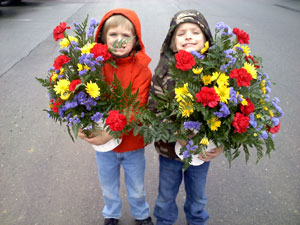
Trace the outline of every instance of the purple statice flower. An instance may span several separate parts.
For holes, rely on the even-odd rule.
[[[237,95],[236,91],[232,88],[234,87],[230,87],[230,97],[229,101],[233,102],[235,106],[236,105],[238,104],[238,103],[236,95]]]
[[[70,102],[66,102],[62,107],[63,110],[66,111],[69,109],[74,108],[76,108],[78,106],[78,102],[75,100],[74,100]]]
[[[80,105],[83,105],[85,103],[87,96],[87,94],[82,91],[78,93],[75,97],[76,101],[77,100]]]
[[[91,115],[91,120],[95,122],[98,122],[102,117],[103,119],[103,113],[98,112],[96,113],[92,116]]]
[[[259,138],[268,139],[268,133],[265,131],[264,130]]]
[[[80,117],[83,118],[85,114],[86,113],[82,112]]]
[[[269,77],[267,73],[264,73],[264,75],[268,80],[269,78]]]
[[[81,48],[79,47],[74,47],[74,50],[77,51],[81,51]]]
[[[279,124],[280,120],[277,118],[274,117],[271,119],[273,123],[273,126],[277,126]]]
[[[64,112],[62,108],[59,108],[58,111],[58,115],[59,113],[60,118],[64,118]]]
[[[76,30],[80,29],[79,28],[79,24],[77,22],[73,22],[73,24]]]
[[[84,70],[79,71],[79,76],[81,76],[85,75],[88,71],[86,69],[82,69]]]
[[[258,131],[260,131],[262,128],[262,126],[261,126],[256,129]]]
[[[225,103],[220,102],[221,107],[219,111],[220,112],[214,112],[214,116],[215,115],[219,118],[224,118],[228,116],[229,114],[230,116],[230,111],[228,107]]]
[[[219,31],[225,27],[225,23],[221,21],[222,22],[219,22],[217,23],[215,28]]]
[[[77,45],[79,44],[75,41],[71,41],[71,44],[75,47],[79,46]]]
[[[70,51],[69,47],[70,49],[69,45],[68,47],[60,49],[59,52],[59,53],[63,53],[61,54],[65,53],[69,53]]]
[[[102,62],[104,60],[102,56],[98,56],[96,59],[97,62]]]
[[[58,77],[56,78],[61,79],[64,77],[64,74],[60,74],[62,75],[58,75]]]
[[[66,118],[66,119],[68,122],[71,117],[73,115],[70,113],[69,112]]]
[[[274,97],[273,100],[273,102],[278,103],[280,103],[280,101],[278,97]]]
[[[202,60],[206,57],[205,56],[196,51],[191,51],[190,53],[199,59]]]
[[[96,105],[97,103],[92,97],[88,96],[87,95],[87,94],[82,91],[78,93],[75,97],[76,101],[77,100],[80,105],[84,105],[88,111],[91,110],[91,107]]]
[[[249,116],[249,124],[254,128],[258,127],[257,126],[257,121],[256,123],[254,115],[252,112]]]
[[[234,53],[233,49],[228,49],[223,52],[225,55],[230,55]]]
[[[99,21],[94,18],[91,18],[90,23],[90,27],[96,27],[99,23]]]
[[[196,144],[195,146],[192,140],[190,140],[186,146],[187,150],[192,151],[196,150],[198,147]]]
[[[242,48],[237,46],[236,49],[238,51],[239,51],[243,52],[243,49]]]
[[[266,87],[266,89],[265,87],[266,93],[270,93],[271,92],[271,88],[270,87]]]
[[[278,117],[279,119],[283,117],[284,116],[284,112],[282,111],[281,107],[279,107],[273,100],[272,104],[275,108],[281,115]]]
[[[195,130],[199,131],[202,124],[202,123],[195,121],[186,121],[188,122],[184,122],[184,126],[185,130],[191,129],[190,130],[196,129]]]
[[[187,150],[183,152],[183,158],[185,159],[191,156],[191,155],[188,150]]]
[[[51,72],[55,70],[55,68],[54,67],[50,67],[48,70],[48,72]]]
[[[225,65],[221,65],[220,70],[224,72],[228,72],[227,71],[228,64],[223,64]]]
[[[269,102],[270,100],[270,95],[266,94],[265,97],[265,101]]]
[[[76,115],[73,117],[69,118],[68,123],[69,121],[68,126],[70,127],[74,125],[75,124],[77,124],[81,122],[77,115]]]

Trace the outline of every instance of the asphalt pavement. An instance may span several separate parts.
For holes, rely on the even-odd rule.
[[[300,143],[299,120],[300,105],[299,101],[300,69],[300,0],[255,0],[251,1],[241,0],[192,0],[182,1],[168,0],[164,1],[128,0],[52,1],[24,0],[21,4],[10,7],[0,7],[0,169],[0,225],[94,225],[103,223],[101,210],[104,205],[98,180],[94,150],[85,142],[78,140],[74,144],[68,136],[66,128],[49,119],[43,109],[48,107],[48,96],[46,91],[34,78],[46,76],[48,69],[57,55],[58,46],[52,37],[52,30],[60,22],[65,21],[69,24],[82,21],[87,15],[100,20],[104,13],[112,9],[122,7],[130,8],[136,11],[141,21],[143,38],[147,53],[152,59],[150,66],[152,72],[159,60],[159,50],[168,29],[171,18],[175,12],[185,9],[197,9],[205,15],[213,31],[217,22],[222,21],[232,27],[239,27],[250,34],[250,47],[253,53],[263,57],[264,71],[268,73],[274,83],[271,95],[281,98],[280,104],[285,114],[281,124],[281,132],[275,137],[276,151],[271,153],[271,158],[265,157],[256,165],[255,149],[247,165],[243,154],[233,162],[230,169],[224,155],[213,160],[208,176],[207,191],[208,202],[207,209],[210,214],[209,225],[300,225]],[[153,212],[158,186],[158,156],[151,143],[146,148],[146,166],[145,185],[148,202]],[[134,221],[130,214],[126,190],[122,181],[120,191],[123,201],[121,225],[131,225]],[[179,211],[179,217],[176,225],[186,225],[183,209],[185,194],[182,184],[177,200]]]

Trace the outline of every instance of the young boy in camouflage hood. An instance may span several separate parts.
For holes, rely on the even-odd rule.
[[[159,141],[154,143],[155,147],[159,154],[160,169],[159,178],[159,191],[154,211],[154,215],[157,220],[157,225],[175,224],[178,216],[178,209],[176,203],[176,199],[183,176],[184,176],[186,195],[186,201],[184,207],[187,221],[191,225],[205,224],[209,217],[208,213],[204,210],[207,200],[205,193],[206,179],[210,161],[224,151],[222,147],[213,149],[207,153],[205,158],[201,153],[198,158],[205,162],[198,166],[189,166],[187,170],[183,171],[184,164],[175,153],[175,143],[167,143]],[[160,60],[153,77],[150,93],[158,98],[158,95],[166,95],[167,92],[174,92],[175,82],[172,78],[172,74],[169,72],[168,61],[173,58],[176,52],[180,50],[191,51],[200,51],[206,41],[211,45],[213,39],[207,22],[203,15],[199,12],[195,10],[184,10],[175,14],[171,21],[169,30],[161,49]],[[149,109],[158,113],[154,99],[150,97],[149,102]],[[177,140],[182,145],[186,145],[183,141]]]

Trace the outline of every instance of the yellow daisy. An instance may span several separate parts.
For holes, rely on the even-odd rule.
[[[67,92],[62,93],[60,96],[61,99],[64,100],[68,100],[71,94],[69,91],[65,91]]]
[[[88,82],[86,85],[86,90],[89,95],[94,98],[98,97],[99,95],[100,97],[100,89],[97,84],[92,82],[91,80],[89,84]]]
[[[210,42],[206,41],[203,48],[201,49],[200,53],[203,54],[208,50],[209,46],[209,43]]]
[[[217,94],[220,98],[220,101],[227,104],[229,99],[230,99],[230,88],[229,88],[225,85],[223,85],[218,87],[214,86],[214,88]]]
[[[69,83],[69,81],[65,79],[62,79],[58,81],[56,85],[54,85],[54,90],[56,93],[57,94],[62,94],[68,90],[69,90],[70,81]]]
[[[217,80],[217,84],[220,86],[226,85],[227,87],[229,85],[228,81],[229,77],[229,75],[228,77],[225,73],[221,73],[218,78]]]
[[[253,79],[257,79],[257,71],[254,65],[253,65],[249,63],[245,62],[244,65],[244,67],[243,68],[247,70],[247,72],[251,74]]]
[[[197,75],[200,74],[201,74],[202,70],[203,72],[203,67],[199,68],[200,67],[197,67],[192,69],[193,73]]]
[[[219,121],[217,117],[214,117],[208,121],[208,124],[211,130],[214,131],[218,130],[218,129],[221,125],[221,121]]]
[[[185,82],[184,87],[175,88],[175,95],[176,95],[175,97],[177,101],[177,102],[181,102],[181,101],[185,102],[185,98],[187,98],[187,97],[191,99],[192,101],[193,97],[189,92],[187,88],[188,87],[188,83],[186,83]]]
[[[212,80],[211,81],[211,76],[209,75],[203,75],[202,78],[202,80],[205,86],[206,85],[211,84]]]
[[[250,48],[249,47],[245,45],[246,46],[241,46],[241,49],[242,47],[244,54],[245,52],[246,57],[247,55],[248,57],[251,52]]]
[[[182,116],[185,117],[189,117],[194,111],[192,105],[193,104],[184,103],[180,103],[179,106],[180,111],[182,112]]]
[[[205,145],[209,145],[209,142],[208,138],[205,137],[201,139],[203,140],[200,141],[200,144]]]
[[[58,76],[58,74],[54,72],[52,75],[51,79],[52,81],[56,81],[56,80]]]
[[[84,54],[89,54],[91,49],[93,48],[96,43],[91,43],[93,44],[89,43],[88,44],[81,48],[81,53]]]
[[[212,75],[211,80],[214,81],[218,79],[221,74],[220,72],[216,72],[212,73]]]

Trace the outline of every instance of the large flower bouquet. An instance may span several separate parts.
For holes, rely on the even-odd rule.
[[[250,55],[249,36],[246,32],[237,28],[232,29],[221,21],[216,25],[214,41],[210,47],[208,41],[200,52],[188,52],[180,50],[170,62],[170,72],[176,82],[175,93],[166,95],[172,97],[159,103],[159,111],[163,112],[164,122],[170,124],[173,131],[170,132],[175,140],[181,139],[189,143],[179,150],[186,167],[191,163],[193,155],[198,155],[201,151],[204,155],[209,142],[213,142],[217,146],[224,145],[224,153],[229,163],[240,154],[242,146],[247,162],[254,146],[257,151],[257,162],[263,157],[265,148],[267,156],[275,149],[273,140],[274,134],[278,132],[280,127],[280,119],[284,114],[278,105],[279,99],[270,97],[271,87],[271,82],[268,75],[262,71],[262,58]]]
[[[111,85],[105,82],[102,72],[102,68],[107,62],[116,68],[116,66],[111,56],[111,52],[115,49],[108,49],[106,45],[100,44],[94,42],[94,30],[99,23],[94,19],[91,19],[88,28],[88,16],[82,24],[74,23],[74,36],[68,35],[66,30],[71,28],[64,22],[60,23],[53,31],[53,36],[55,41],[59,41],[60,46],[59,55],[54,61],[53,66],[49,69],[47,79],[36,78],[42,85],[48,89],[50,109],[46,109],[50,117],[56,121],[67,123],[68,132],[73,140],[72,130],[76,138],[78,131],[81,127],[87,135],[95,132],[99,129],[104,129],[116,138],[132,129],[131,124],[132,119],[136,114],[139,103],[137,99],[138,92],[132,95],[131,84],[125,89],[123,89],[119,80],[115,77]],[[114,47],[122,45],[122,41],[114,43]]]

